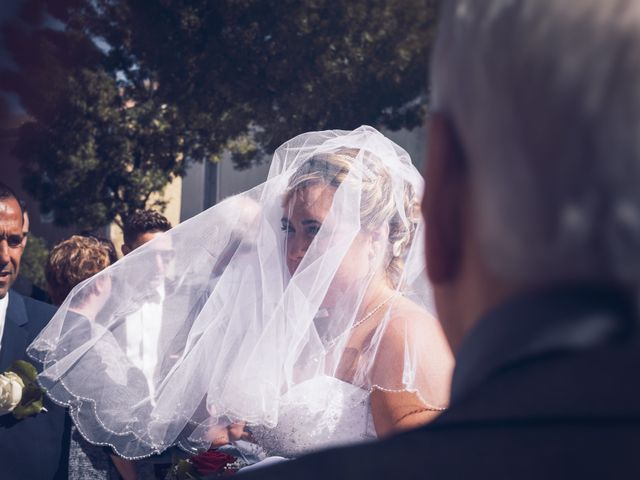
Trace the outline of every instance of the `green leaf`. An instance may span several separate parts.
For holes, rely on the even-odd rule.
[[[27,405],[19,405],[14,409],[12,413],[15,418],[19,420],[23,419],[30,416],[34,416],[41,412],[44,408],[42,400],[38,400],[32,402]]]
[[[23,360],[16,360],[7,371],[13,372],[21,378],[25,385],[22,391],[22,396],[19,405],[14,409],[12,413],[15,418],[19,420],[31,416],[36,415],[42,411],[44,407],[43,402],[44,392],[37,382],[37,369],[30,363]]]
[[[26,361],[22,360],[14,361],[8,370],[13,372],[20,376],[25,383],[25,385],[28,383],[32,383],[37,381],[37,376],[38,374],[36,368],[30,363]]]
[[[42,389],[35,383],[26,384],[23,390],[21,399],[20,404],[25,405],[35,401],[42,401],[44,393]]]

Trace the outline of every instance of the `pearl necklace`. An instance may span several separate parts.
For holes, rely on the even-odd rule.
[[[377,305],[370,311],[363,316],[363,317],[342,333],[326,344],[326,349],[329,350],[334,347],[337,342],[345,335],[353,330],[362,324],[370,318],[395,297],[400,293],[396,291],[383,301]]]

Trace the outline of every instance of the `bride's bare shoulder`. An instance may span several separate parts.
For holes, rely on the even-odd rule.
[[[409,298],[403,296],[398,298],[394,303],[387,321],[384,335],[387,341],[400,340],[405,340],[407,336],[420,335],[441,335],[442,333],[440,324],[436,317],[423,306],[413,301]]]
[[[436,317],[423,306],[415,302],[411,299],[405,296],[400,296],[394,303],[393,307],[391,310],[391,324],[397,324],[406,323],[411,325],[415,324],[419,325],[432,322],[437,321]]]

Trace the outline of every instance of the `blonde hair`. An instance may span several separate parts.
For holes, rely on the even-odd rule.
[[[402,205],[397,205],[392,177],[381,159],[368,151],[344,148],[331,153],[315,155],[299,167],[290,177],[284,203],[288,203],[293,193],[319,182],[337,189],[349,177],[349,173],[355,168],[360,168],[363,174],[359,176],[358,186],[361,190],[360,209],[360,219],[362,228],[370,232],[377,230],[384,226],[388,227],[388,245],[385,269],[389,279],[394,287],[400,286],[406,256],[413,242],[420,215],[419,199],[414,187],[404,180]]]

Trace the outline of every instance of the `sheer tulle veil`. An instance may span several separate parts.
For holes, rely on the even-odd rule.
[[[405,151],[370,126],[350,131],[334,130],[302,134],[285,143],[275,152],[267,180],[256,188],[231,197],[151,241],[77,287],[71,293],[46,328],[29,348],[29,354],[44,365],[40,380],[53,400],[68,406],[75,425],[90,442],[112,446],[121,456],[138,459],[177,444],[193,450],[209,447],[211,426],[238,422],[273,428],[278,422],[280,398],[293,387],[327,375],[368,390],[415,391],[426,406],[437,409],[447,406],[451,357],[437,320],[433,317],[430,290],[426,280],[422,243],[424,226],[418,210],[424,182]],[[149,303],[157,306],[147,353],[152,362],[144,365],[126,349],[129,324]],[[396,315],[397,309],[408,304],[420,315]],[[374,286],[384,284],[393,295],[375,296]]]

